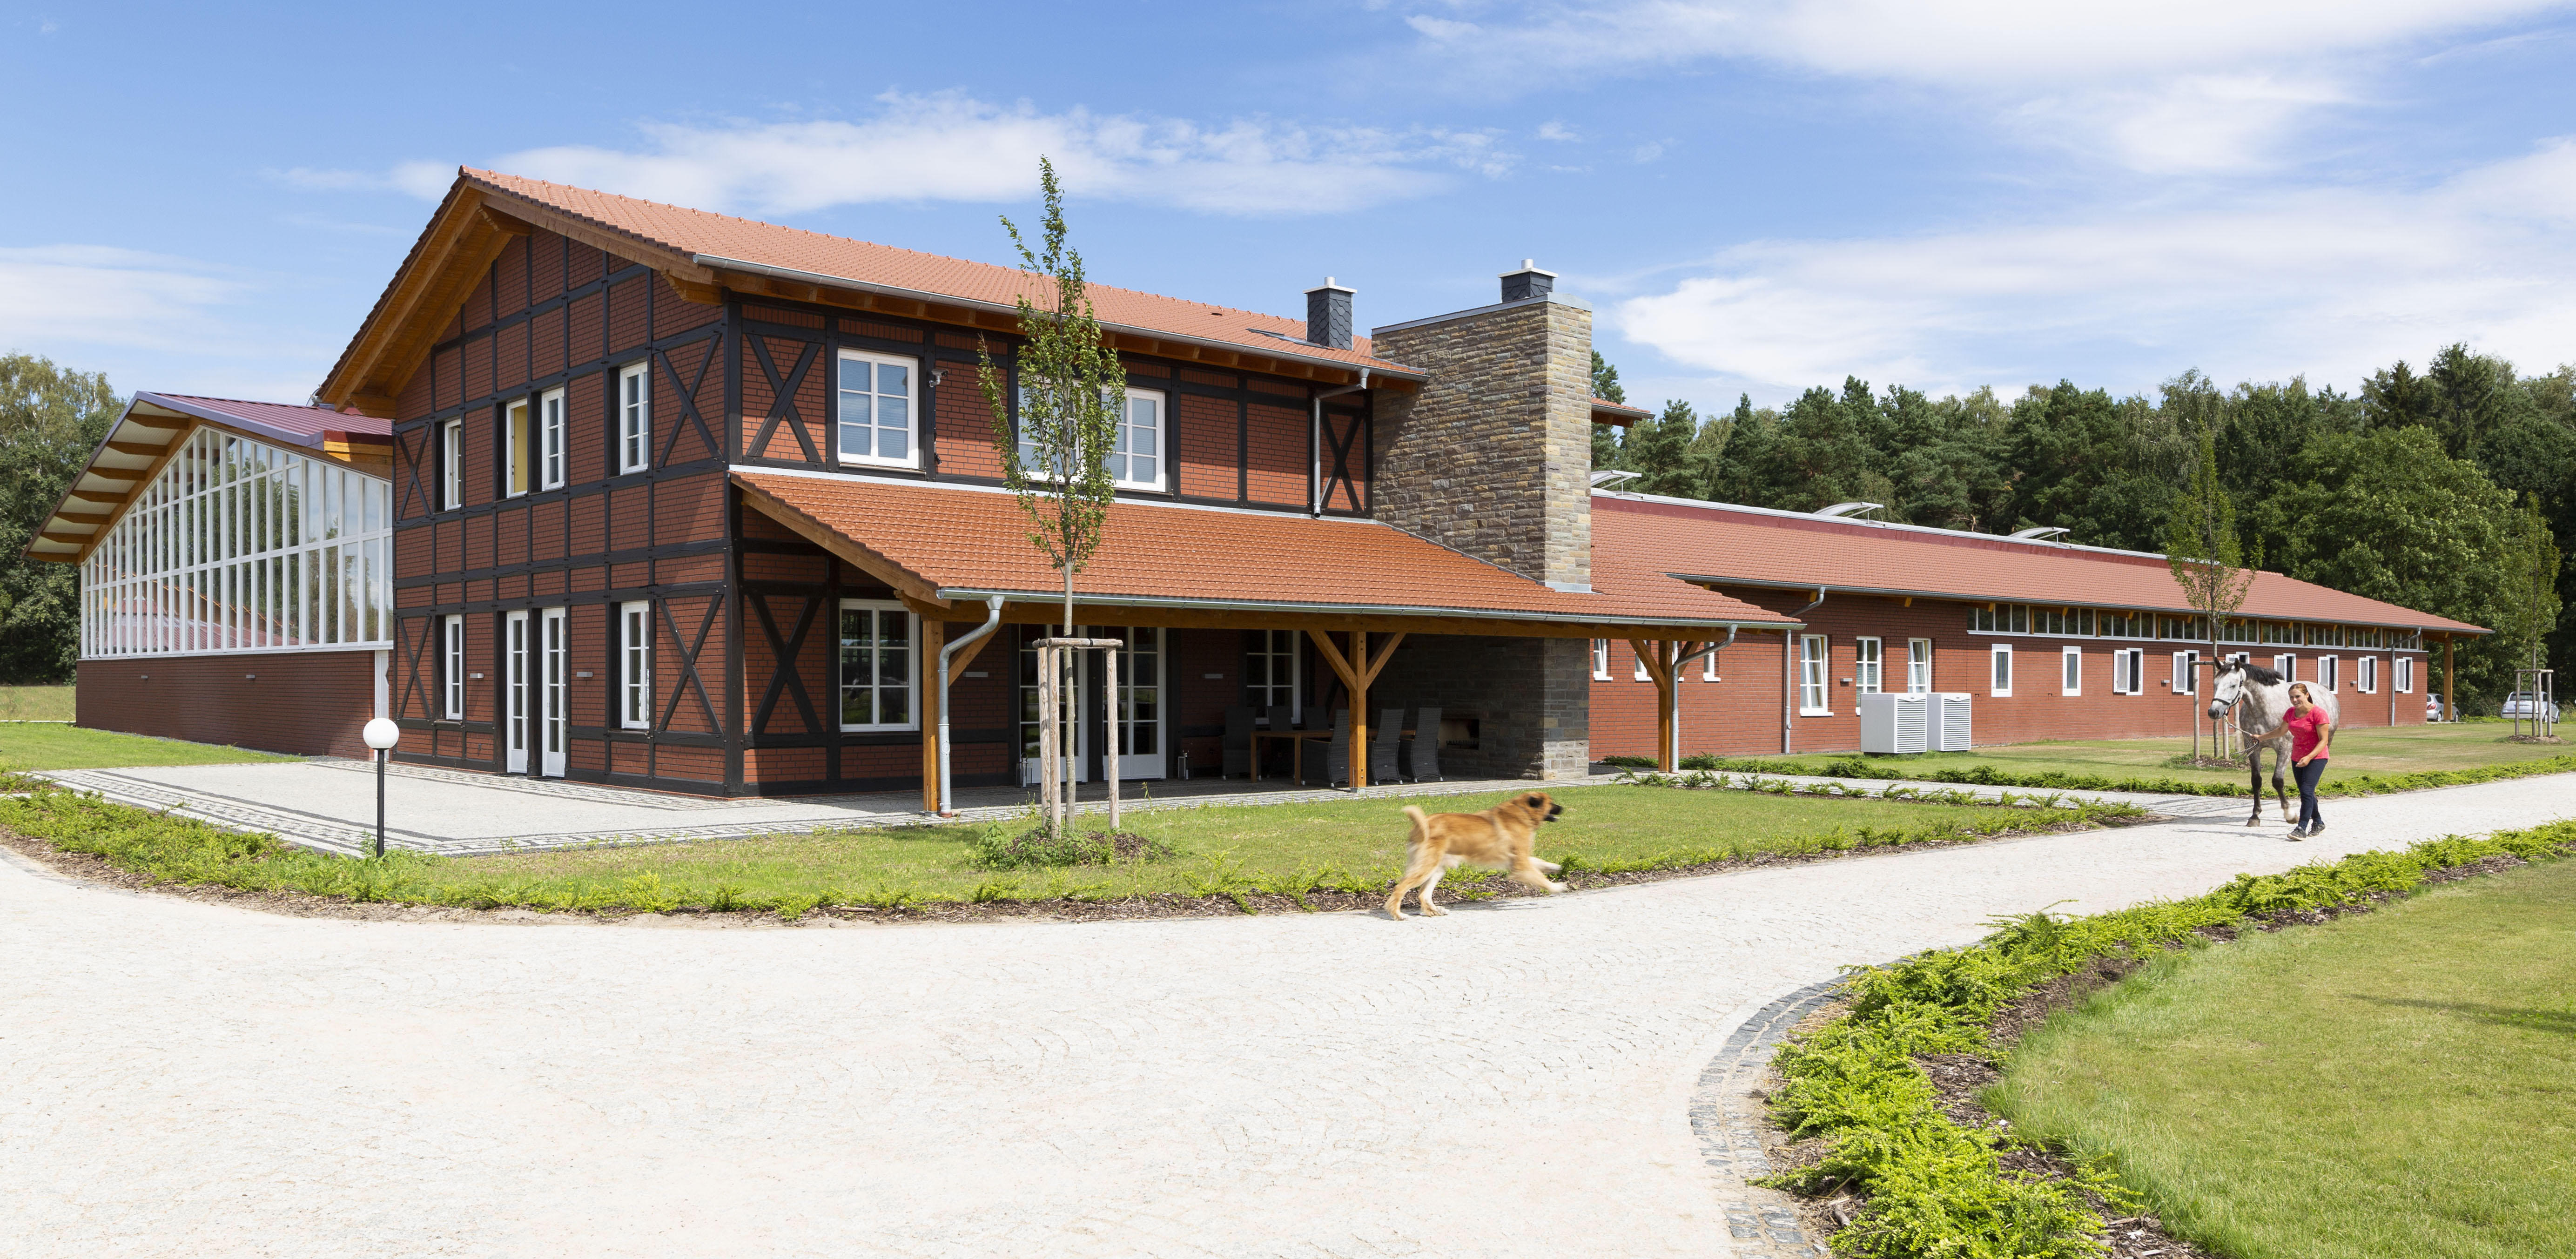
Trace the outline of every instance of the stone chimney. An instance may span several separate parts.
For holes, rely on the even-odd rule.
[[[1328,277],[1324,285],[1307,290],[1307,341],[1315,346],[1346,350],[1354,347],[1354,305],[1355,290],[1337,285],[1333,277]]]
[[[1373,329],[1374,355],[1425,371],[1430,378],[1417,393],[1374,390],[1375,436],[1379,449],[1372,513],[1376,518],[1566,591],[1590,590],[1591,310],[1585,302],[1553,293],[1555,276],[1526,260],[1520,269],[1502,274],[1501,303]]]

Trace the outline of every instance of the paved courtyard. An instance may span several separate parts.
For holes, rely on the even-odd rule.
[[[723,930],[298,919],[70,883],[11,860],[0,865],[0,1181],[0,1236],[13,1259],[144,1255],[1711,1256],[1789,1253],[1765,1241],[1732,1241],[1727,1206],[1743,1196],[1717,1117],[1743,1037],[1779,1021],[1782,999],[1856,964],[1976,938],[1986,917],[2072,899],[2078,913],[2204,890],[2234,876],[2450,832],[2478,832],[2576,814],[2576,781],[2562,776],[2328,804],[2333,830],[2305,845],[2226,816],[1459,907],[1450,918],[1393,923],[1361,914],[1110,923]]]

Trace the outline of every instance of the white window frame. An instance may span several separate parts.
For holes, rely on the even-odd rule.
[[[1855,664],[1854,685],[1857,694],[1878,693],[1883,690],[1884,670],[1883,639],[1877,636],[1859,636],[1854,639],[1855,649]]]
[[[2414,688],[2414,658],[2400,656],[2393,658],[2393,673],[2394,689],[2396,693],[2411,694]]]
[[[2378,657],[2365,655],[2357,657],[2356,678],[2356,689],[2363,694],[2376,694],[2378,690]]]
[[[442,720],[461,721],[465,716],[466,646],[466,617],[452,614],[440,618],[442,665]]]
[[[1650,682],[1652,679],[1643,657],[1635,654],[1632,647],[1632,660],[1633,680],[1640,682]]]
[[[1169,475],[1172,451],[1170,414],[1167,396],[1159,390],[1129,388],[1124,391],[1125,401],[1121,411],[1110,456],[1110,466],[1115,488],[1160,492],[1164,489]],[[1152,431],[1154,453],[1149,456],[1136,456],[1130,450],[1133,434],[1141,427],[1133,423],[1139,399],[1150,401],[1154,417]],[[1136,458],[1151,458],[1154,471],[1149,478],[1137,478],[1123,474],[1133,469]]]
[[[2285,683],[2300,680],[2296,673],[2298,658],[2295,654],[2275,654],[2272,658],[2272,669],[2281,675]]]
[[[920,700],[922,669],[919,618],[895,600],[844,599],[839,602],[839,612],[866,610],[882,615],[892,613],[904,616],[907,628],[907,721],[853,724],[841,721],[838,728],[844,732],[880,732],[913,731],[920,729]],[[845,685],[840,676],[842,664],[838,616],[836,612],[834,628],[834,672],[832,694],[836,719],[846,711]],[[884,690],[873,685],[870,690]]]
[[[2009,644],[1997,643],[1990,646],[1989,695],[1994,698],[2010,698],[2013,693],[2013,647]]]
[[[1702,657],[1703,665],[1702,677],[1704,682],[1715,683],[1722,681],[1719,669],[1718,658],[1722,653],[1717,650],[1710,650]]]
[[[567,483],[569,459],[566,409],[567,392],[562,386],[541,392],[538,402],[538,490],[560,489]]]
[[[2082,693],[2082,648],[2069,645],[2061,648],[2061,697],[2080,697]]]
[[[881,467],[914,468],[920,467],[920,399],[923,374],[918,357],[879,353],[843,347],[838,353],[833,390],[833,446],[838,464]],[[890,366],[906,369],[907,393],[903,396],[905,455],[892,458],[875,453],[883,443],[876,435],[888,427],[879,423],[884,395],[878,391],[877,367]],[[868,388],[863,393],[870,400],[866,427],[870,443],[866,453],[853,454],[848,444],[850,424],[844,411],[855,391],[846,388],[849,368],[852,363],[869,364]]]
[[[1259,645],[1247,653],[1245,684],[1248,689],[1251,685],[1250,658],[1263,658],[1264,697],[1261,703],[1255,705],[1255,722],[1266,721],[1268,707],[1282,702],[1274,694],[1284,685],[1277,680],[1281,660],[1286,662],[1286,704],[1291,710],[1292,719],[1302,714],[1302,651],[1299,645],[1303,635],[1298,631],[1252,630],[1262,636]]]
[[[1908,640],[1907,676],[1908,694],[1923,694],[1932,692],[1934,677],[1934,661],[1933,640],[1926,638],[1912,638]]]
[[[2316,681],[2329,693],[2339,692],[2341,677],[2341,657],[2335,654],[2317,657]]]
[[[2172,653],[2172,671],[2168,685],[2174,694],[2196,696],[2196,672],[2197,652],[2177,651]]]
[[[618,605],[619,697],[619,726],[624,729],[644,730],[652,728],[653,712],[652,659],[653,613],[651,601],[627,601]]]
[[[619,370],[617,381],[617,397],[619,448],[619,470],[621,474],[647,470],[651,465],[650,364],[649,360],[627,365]]]
[[[1798,663],[1799,713],[1803,716],[1831,716],[1829,678],[1830,649],[1827,635],[1800,635],[1800,647]]]
[[[529,428],[535,403],[528,397],[506,400],[502,405],[502,427],[505,446],[503,491],[506,499],[529,494],[534,484]]]
[[[445,420],[441,426],[441,508],[447,510],[458,509],[465,505],[464,458],[464,419],[460,416]]]
[[[2112,653],[2114,666],[2113,694],[2137,695],[2143,693],[2144,667],[2144,650],[2139,648],[2118,649]]]
[[[1610,639],[1595,639],[1591,641],[1592,655],[1592,676],[1595,681],[1611,681],[1609,662],[1610,648]]]

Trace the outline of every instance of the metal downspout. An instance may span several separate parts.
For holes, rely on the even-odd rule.
[[[954,816],[951,789],[950,704],[950,681],[951,661],[955,653],[978,642],[998,629],[1005,600],[1000,594],[988,598],[988,616],[982,625],[943,647],[938,660],[938,697],[937,748],[938,774],[937,815],[943,817]]]
[[[1310,443],[1310,516],[1320,517],[1325,488],[1320,459],[1322,419],[1322,401],[1329,398],[1367,390],[1370,370],[1364,367],[1360,371],[1358,383],[1316,392],[1311,396]]]
[[[1793,754],[1793,721],[1795,698],[1793,674],[1798,637],[1793,628],[1784,628],[1783,679],[1783,704],[1782,755]],[[1813,601],[1791,614],[1794,619],[1803,622],[1806,614],[1824,602],[1827,591],[1825,587],[1819,586]]]

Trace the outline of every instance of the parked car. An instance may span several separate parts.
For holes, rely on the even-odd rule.
[[[2556,722],[2559,718],[2559,707],[2554,702],[2544,701],[2537,692],[2515,692],[2506,697],[2499,715],[2509,719],[2529,719]]]

